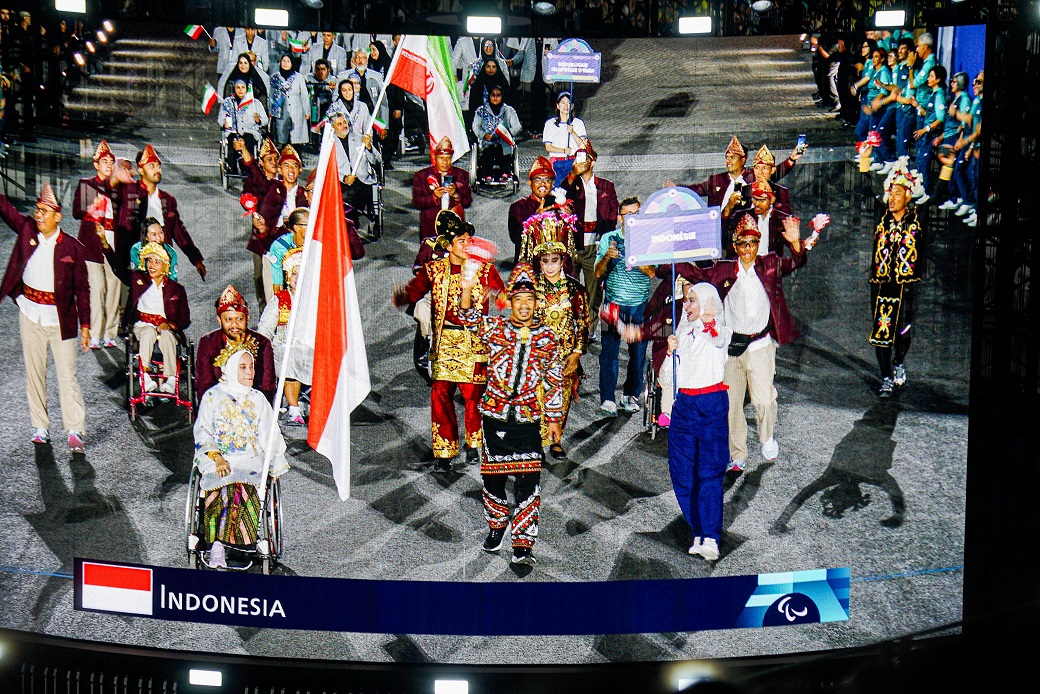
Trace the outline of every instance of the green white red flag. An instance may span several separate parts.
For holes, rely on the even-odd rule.
[[[201,102],[201,108],[204,113],[208,115],[213,107],[217,102],[218,98],[218,94],[214,87],[211,84],[207,83],[205,89]]]
[[[199,25],[189,25],[184,28],[184,33],[192,39],[197,40],[202,34],[206,32],[203,26]]]

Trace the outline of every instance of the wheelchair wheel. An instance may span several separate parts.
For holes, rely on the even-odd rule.
[[[469,166],[469,173],[471,188],[475,189],[479,186],[478,175],[478,147],[475,143],[471,148],[471,154]]]
[[[520,162],[518,149],[514,146],[513,151],[513,171],[512,192],[514,196],[519,192],[521,178],[520,175],[520,170],[519,166]]]
[[[185,504],[185,514],[184,518],[185,528],[185,546],[188,556],[188,562],[189,568],[196,569],[198,567],[201,550],[196,547],[192,548],[192,537],[196,537],[196,543],[202,539],[199,537],[201,509],[201,474],[193,464],[188,487],[188,492]]]
[[[194,422],[197,405],[194,386],[194,376],[195,346],[193,342],[189,342],[188,346],[182,356],[181,387],[183,391],[184,395],[183,399],[188,402],[186,418],[190,425]]]
[[[281,556],[282,544],[282,511],[280,497],[280,485],[279,480],[275,479],[270,483],[268,498],[263,521],[265,528],[264,532],[269,544],[269,551],[267,555],[262,556],[261,563],[262,572],[266,575],[270,575]]]
[[[129,336],[125,340],[125,373],[127,381],[126,384],[127,389],[126,394],[128,410],[128,415],[131,422],[135,422],[138,416],[136,400],[140,398],[140,386],[139,369],[140,367],[138,355],[133,348],[133,341]]]

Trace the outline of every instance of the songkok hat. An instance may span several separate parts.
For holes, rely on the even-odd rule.
[[[229,311],[234,311],[244,313],[248,319],[248,306],[243,296],[233,285],[229,284],[218,299],[216,312],[218,316],[223,313]]]
[[[539,156],[533,163],[529,173],[529,180],[539,177],[547,177],[555,179],[555,172],[549,159],[544,156]]]
[[[287,162],[295,162],[297,166],[302,168],[302,161],[295,149],[289,143],[282,151],[279,160],[279,166]]]
[[[452,210],[441,210],[437,215],[435,221],[435,228],[437,236],[437,242],[442,248],[446,248],[450,247],[453,241],[463,234],[468,233],[472,235],[474,228],[463,221],[459,215]]]
[[[765,144],[756,153],[753,164],[764,163],[774,167],[776,163],[775,157]]]
[[[434,152],[436,154],[454,154],[454,149],[451,141],[446,135],[437,143]]]
[[[886,204],[889,198],[889,194],[893,186],[898,185],[903,186],[911,196],[916,197],[923,192],[922,176],[915,170],[909,170],[907,165],[908,163],[908,157],[899,157],[886,178],[884,184],[884,200]]]
[[[775,197],[775,194],[770,184],[765,181],[756,181],[751,185],[751,194],[753,198],[760,198]]]
[[[589,159],[595,160],[599,157],[591,144],[591,141],[587,138],[583,138],[584,142],[582,146],[577,151],[586,153]]]
[[[733,135],[729,144],[724,153],[727,154],[734,153],[741,157],[746,158],[746,150],[735,135]]]
[[[259,158],[263,159],[263,158],[272,153],[278,155],[277,145],[269,138],[265,138],[259,150]]]
[[[49,182],[45,182],[41,188],[39,195],[37,199],[37,205],[41,204],[53,211],[57,212],[61,212],[61,206],[58,201]]]
[[[115,162],[115,157],[106,140],[102,140],[99,144],[93,156],[93,161],[96,162],[100,161],[103,157],[111,157]]]
[[[759,231],[757,221],[754,216],[749,213],[745,213],[740,218],[733,233],[733,240],[735,242],[744,237],[752,237],[761,240],[761,232]]]
[[[521,251],[521,260],[528,260],[527,255],[523,251],[531,247],[530,258],[550,253],[568,254],[570,250],[567,241],[573,241],[573,237],[578,225],[577,217],[564,209],[556,208],[530,216],[523,224],[523,233],[524,239],[522,244],[525,248]]]
[[[311,188],[316,180],[316,175],[317,169],[312,170],[306,179],[305,184],[305,188]]]
[[[284,276],[287,278],[294,272],[298,272],[302,261],[302,247],[295,247],[288,250],[282,258],[282,267]]]
[[[508,283],[508,293],[511,298],[517,294],[522,293],[536,293],[535,276],[533,268],[527,263],[518,263],[514,268],[510,275]]]
[[[157,258],[162,265],[164,274],[168,274],[170,265],[170,256],[164,247],[160,244],[153,242],[149,242],[143,246],[139,254],[139,268],[142,270],[147,270],[147,258],[152,257]]]
[[[152,145],[150,144],[146,144],[142,154],[141,160],[138,162],[138,166],[142,168],[149,163],[157,163],[161,165],[161,161]]]

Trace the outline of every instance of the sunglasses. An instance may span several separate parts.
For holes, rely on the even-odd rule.
[[[743,248],[747,247],[758,246],[759,242],[756,240],[749,240],[745,241],[734,242],[734,246],[738,248]]]

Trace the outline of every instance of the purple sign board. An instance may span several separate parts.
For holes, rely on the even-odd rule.
[[[543,74],[545,81],[559,82],[600,83],[600,78],[602,57],[600,53],[594,52],[589,44],[581,39],[567,39],[560,43],[558,49],[547,54]]]
[[[624,225],[625,247],[625,260],[628,267],[721,259],[721,208],[709,206],[695,193],[687,188],[671,187],[656,192],[648,198],[638,214],[626,216]]]

